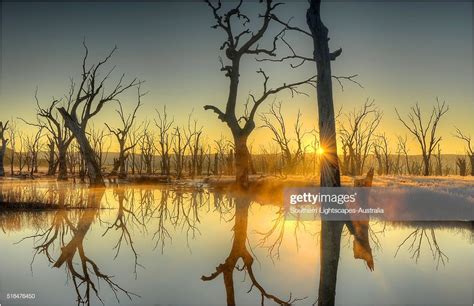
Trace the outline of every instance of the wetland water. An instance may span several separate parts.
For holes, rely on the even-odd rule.
[[[295,305],[312,305],[317,299],[319,276],[319,239],[320,223],[316,221],[284,221],[281,205],[270,202],[260,203],[248,197],[227,195],[196,187],[172,186],[141,186],[109,187],[104,190],[90,190],[70,184],[18,182],[1,182],[0,200],[10,200],[54,203],[74,209],[60,209],[35,211],[11,210],[0,212],[0,304],[5,305],[75,305],[79,303],[94,305],[127,305],[224,305],[233,300],[239,305],[260,305],[262,291],[281,300],[299,299]],[[402,305],[411,304],[434,305],[473,305],[474,254],[472,222],[446,223],[412,222],[385,223],[373,221],[370,225],[369,235],[376,269],[372,273],[364,261],[353,258],[352,239],[347,230],[343,231],[338,273],[336,301],[338,305]],[[11,298],[14,293],[34,293],[34,300]],[[275,300],[265,299],[266,304],[273,305]]]

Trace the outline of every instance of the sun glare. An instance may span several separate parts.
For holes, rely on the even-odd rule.
[[[324,149],[321,147],[319,147],[317,151],[317,152],[319,155],[323,155],[324,153]]]

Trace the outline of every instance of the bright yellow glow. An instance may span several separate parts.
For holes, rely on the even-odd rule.
[[[323,155],[324,153],[324,149],[321,147],[319,147],[317,151],[317,152],[319,155]]]

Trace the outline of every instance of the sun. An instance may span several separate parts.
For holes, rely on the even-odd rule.
[[[321,147],[319,147],[317,151],[317,152],[319,155],[323,155],[324,153],[324,149]]]

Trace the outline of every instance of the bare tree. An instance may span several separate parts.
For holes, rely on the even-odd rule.
[[[321,157],[321,163],[320,186],[325,187],[340,187],[340,171],[338,161],[334,106],[333,100],[331,72],[331,61],[336,59],[342,53],[341,49],[334,52],[330,52],[328,43],[329,39],[328,34],[328,30],[321,20],[320,9],[321,0],[311,0],[310,5],[306,16],[313,40],[314,52],[314,60],[316,61],[317,75],[317,94],[319,121],[320,143],[325,152]],[[321,266],[318,299],[318,305],[333,305],[335,297],[335,285],[339,258],[341,234],[344,222],[335,222],[321,221],[321,228],[320,256]]]
[[[374,100],[371,101],[367,99],[364,104],[360,109],[349,112],[345,117],[345,122],[341,122],[340,137],[344,150],[346,150],[348,154],[344,154],[344,168],[349,175],[362,175],[367,158],[374,145],[374,133],[380,123],[383,114],[375,105]]]
[[[26,140],[21,130],[17,131],[18,144],[17,149],[15,153],[17,157],[19,174],[20,176],[22,173],[23,169],[27,163],[26,164],[26,160],[27,152],[24,152],[26,145]]]
[[[376,140],[373,145],[374,153],[379,165],[378,174],[380,175],[384,174],[386,175],[390,173],[392,167],[392,163],[390,157],[391,153],[389,149],[387,136],[384,133],[379,135],[375,135]]]
[[[203,127],[198,127],[198,120],[191,120],[192,113],[190,113],[188,119],[187,135],[189,143],[189,150],[191,161],[191,165],[190,169],[191,178],[198,174],[199,176],[202,169],[202,162],[203,150],[201,141],[202,131]],[[200,168],[201,170],[197,169]]]
[[[174,122],[174,119],[169,119],[166,109],[166,106],[163,107],[163,112],[156,110],[158,116],[158,120],[155,120],[155,125],[157,126],[159,135],[159,152],[161,159],[161,174],[169,176],[171,172],[171,160],[170,156],[171,144],[171,128]]]
[[[183,172],[185,164],[185,157],[188,150],[189,144],[189,137],[187,136],[185,128],[180,128],[179,126],[175,126],[173,134],[173,154],[175,166],[176,176],[177,179],[181,179],[183,175]]]
[[[431,157],[434,149],[441,140],[442,139],[435,134],[441,117],[450,109],[443,100],[442,105],[437,97],[437,103],[433,108],[427,123],[423,123],[422,112],[417,102],[413,107],[411,107],[408,116],[408,120],[403,119],[396,108],[395,108],[398,118],[403,124],[413,135],[419,143],[422,152],[423,164],[423,175],[427,176],[431,174]]]
[[[131,167],[130,171],[132,175],[135,175],[138,165],[137,164],[139,160],[137,152],[137,144],[139,144],[141,139],[146,135],[147,126],[148,122],[144,122],[139,125],[140,126],[135,126],[130,132],[129,138],[129,142],[132,144],[136,144],[130,149],[129,163]],[[144,132],[143,133],[143,135],[141,129],[143,128]]]
[[[9,125],[8,131],[8,135],[11,149],[10,154],[10,173],[12,177],[14,174],[15,155],[16,145],[16,139],[17,133],[16,122],[12,120]]]
[[[263,48],[259,46],[268,30],[270,24],[274,19],[275,9],[282,3],[275,3],[271,0],[261,1],[265,7],[264,13],[260,14],[263,23],[252,33],[250,25],[250,18],[241,11],[242,0],[234,7],[225,12],[222,11],[222,3],[213,4],[210,0],[206,0],[213,13],[216,23],[212,28],[222,30],[226,35],[226,39],[220,49],[224,51],[229,63],[224,64],[221,59],[221,69],[229,79],[229,89],[225,112],[213,105],[206,105],[203,109],[214,111],[220,120],[226,124],[232,132],[235,149],[236,181],[237,185],[243,188],[248,188],[248,183],[250,154],[247,145],[248,138],[255,127],[254,119],[258,108],[267,98],[287,89],[292,95],[302,93],[297,90],[298,85],[308,84],[314,82],[314,76],[302,81],[285,84],[275,88],[270,88],[268,83],[269,77],[261,68],[256,72],[263,77],[263,89],[260,96],[250,95],[253,104],[249,109],[248,100],[245,106],[245,114],[239,118],[236,113],[236,108],[238,99],[239,81],[241,75],[240,68],[241,60],[249,56],[263,55],[272,57],[276,56],[276,46],[277,42],[285,32],[286,26],[273,37],[272,48]],[[238,33],[233,32],[237,28],[235,20],[243,30]],[[242,127],[240,121],[244,122]]]
[[[263,123],[262,126],[270,130],[273,135],[273,139],[279,147],[282,153],[284,162],[284,166],[290,173],[294,172],[296,167],[300,161],[302,161],[305,148],[303,145],[303,138],[306,133],[302,131],[301,112],[298,110],[296,121],[293,127],[294,138],[289,136],[281,108],[282,104],[281,102],[275,103],[275,102],[270,105],[268,113],[262,114],[260,117]]]
[[[465,176],[467,175],[467,171],[466,162],[465,158],[458,157],[456,160],[456,164],[459,169],[459,175],[461,176]]]
[[[73,136],[71,132],[66,126],[65,121],[59,117],[59,113],[56,111],[56,107],[63,106],[68,112],[69,110],[73,99],[74,87],[71,80],[71,86],[68,94],[66,97],[66,103],[61,104],[61,100],[53,99],[49,107],[45,108],[41,106],[37,95],[37,90],[35,93],[35,98],[37,106],[37,112],[38,122],[37,126],[43,126],[51,134],[56,146],[58,154],[58,180],[63,181],[68,179],[67,174],[67,151],[70,144],[73,139]]]
[[[58,163],[57,161],[55,149],[56,145],[54,139],[47,135],[47,152],[45,152],[45,158],[48,164],[48,168],[47,175],[55,175],[56,173]]]
[[[139,144],[141,155],[141,159],[145,165],[146,174],[153,174],[153,159],[156,152],[155,141],[153,134],[149,128],[149,121],[144,126],[143,132],[139,140]],[[140,171],[141,173],[141,168]]]
[[[9,121],[6,121],[4,124],[1,120],[0,123],[0,139],[1,143],[0,152],[0,177],[1,177],[5,176],[4,165],[4,158],[6,151],[8,140],[5,133],[7,130]]]
[[[38,172],[38,153],[40,152],[41,148],[41,142],[40,142],[42,135],[43,127],[39,127],[35,134],[30,136],[27,136],[26,141],[27,151],[27,155],[29,162],[29,164],[27,161],[27,166],[30,172],[30,175],[33,176],[33,174]]]
[[[106,122],[105,124],[109,130],[111,134],[115,136],[119,144],[119,154],[118,159],[113,168],[111,174],[114,175],[118,173],[119,178],[125,178],[126,174],[125,163],[129,156],[129,151],[138,144],[137,142],[133,143],[129,143],[129,133],[134,123],[136,116],[137,111],[141,105],[141,97],[147,93],[140,93],[140,86],[138,86],[137,104],[132,113],[128,115],[125,115],[122,105],[122,103],[118,100],[119,109],[115,111],[117,112],[120,118],[122,126],[119,128],[111,128]]]
[[[456,132],[455,137],[456,137],[464,141],[466,145],[466,151],[470,161],[471,169],[471,173],[470,171],[471,176],[474,176],[474,148],[471,144],[471,136],[463,133],[462,132],[459,128],[456,128]]]
[[[81,153],[85,162],[89,179],[90,186],[103,186],[105,185],[99,164],[92,148],[87,138],[86,133],[87,124],[91,118],[98,114],[103,108],[106,103],[113,101],[118,101],[119,96],[127,90],[140,84],[136,78],[131,80],[130,82],[124,83],[125,74],[122,74],[111,90],[106,91],[105,87],[106,83],[114,69],[113,68],[101,76],[102,69],[112,56],[117,49],[116,47],[102,60],[97,63],[87,67],[88,49],[84,41],[85,54],[82,63],[81,79],[79,85],[76,90],[74,83],[72,86],[75,96],[71,104],[70,111],[63,107],[57,108],[62,116],[66,125],[72,133],[80,146]]]
[[[103,170],[104,168],[104,163],[106,162],[111,144],[108,137],[111,135],[104,130],[95,129],[92,125],[89,131],[89,140],[94,151],[100,168]]]
[[[437,175],[441,176],[442,174],[442,168],[443,170],[442,161],[442,157],[440,144],[438,142],[437,148],[437,152],[435,158],[436,164],[435,171],[435,175]]]

